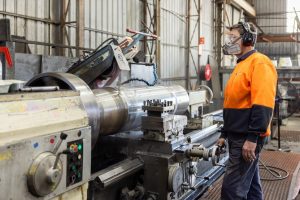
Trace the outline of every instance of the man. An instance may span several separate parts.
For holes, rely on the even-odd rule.
[[[270,123],[274,107],[277,79],[277,75],[276,70],[269,58],[262,54],[257,52],[254,48],[257,36],[257,31],[253,24],[240,22],[229,28],[228,40],[223,47],[224,54],[237,56],[237,64],[228,81],[224,94],[224,109],[223,113],[224,121],[224,126],[220,137],[217,143],[220,146],[224,146],[227,138],[229,147],[229,160],[223,181],[221,196],[221,200],[238,200],[242,199],[253,200],[263,200],[263,195],[260,180],[258,163],[259,155],[266,137],[270,135]]]

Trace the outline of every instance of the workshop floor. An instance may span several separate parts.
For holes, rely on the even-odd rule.
[[[285,123],[281,126],[280,131],[281,129],[281,149],[284,151],[299,152],[300,154],[300,117],[298,114],[297,117],[292,117],[287,119]],[[278,150],[278,141],[276,140],[271,140],[268,144],[264,146],[265,149],[270,150]]]
[[[261,154],[261,160],[267,165],[277,167],[285,170],[290,174],[285,180],[269,181],[263,180],[262,183],[263,189],[265,196],[264,200],[290,200],[294,199],[296,200],[300,200],[300,196],[299,192],[300,186],[300,117],[293,117],[288,119],[286,125],[281,127],[281,149],[282,150],[278,151],[278,140],[271,140],[268,144],[264,146],[264,149]],[[223,177],[220,177],[208,190],[199,200],[219,200],[222,182]],[[270,174],[266,170],[262,169],[260,171],[262,178],[271,178]]]

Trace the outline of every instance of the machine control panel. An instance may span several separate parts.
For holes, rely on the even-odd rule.
[[[0,162],[0,199],[2,200],[3,198],[13,200],[49,200],[71,190],[88,182],[90,178],[91,148],[91,128],[88,126],[81,127],[48,134],[43,134],[23,140],[18,141],[0,146],[0,155],[6,155],[5,159]],[[16,184],[18,190],[10,186]],[[11,166],[19,166],[17,168]]]
[[[67,156],[67,168],[66,185],[67,187],[75,184],[82,181],[83,165],[83,141],[81,138],[80,140],[72,141],[67,143],[67,148],[70,152]]]

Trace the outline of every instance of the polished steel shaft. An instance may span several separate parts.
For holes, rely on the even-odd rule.
[[[111,88],[105,88],[101,89],[93,90],[94,95],[95,94],[97,103],[100,110],[100,134],[103,135],[112,134],[120,131],[124,131],[131,130],[137,128],[141,125],[141,116],[145,115],[142,109],[143,102],[148,100],[159,99],[163,100],[172,101],[175,106],[174,114],[183,114],[186,110],[188,106],[189,102],[189,98],[187,93],[185,89],[180,86],[156,86],[154,87],[144,87],[122,88],[119,91],[115,89]]]
[[[72,74],[62,73],[44,73],[36,76],[34,78],[27,82],[26,86],[34,87],[55,86],[59,87],[62,90],[70,90],[79,91],[82,105],[86,112],[89,120],[89,124],[92,129],[92,144],[93,148],[97,141],[99,135],[107,135],[116,133],[122,131],[132,130],[138,128],[141,124],[141,116],[145,115],[142,109],[143,103],[144,101],[156,99],[172,101],[175,106],[174,114],[182,114],[187,110],[189,103],[189,97],[185,89],[180,86],[164,86],[142,87],[136,87],[130,88],[122,87],[118,89],[110,88],[106,88],[91,90],[87,84],[76,76]]]

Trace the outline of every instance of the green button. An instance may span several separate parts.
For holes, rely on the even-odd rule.
[[[73,165],[72,168],[73,171],[76,171],[76,166]]]
[[[82,147],[82,145],[80,143],[78,146],[78,150],[81,151]]]
[[[81,177],[81,173],[79,173],[77,175],[79,179]]]

